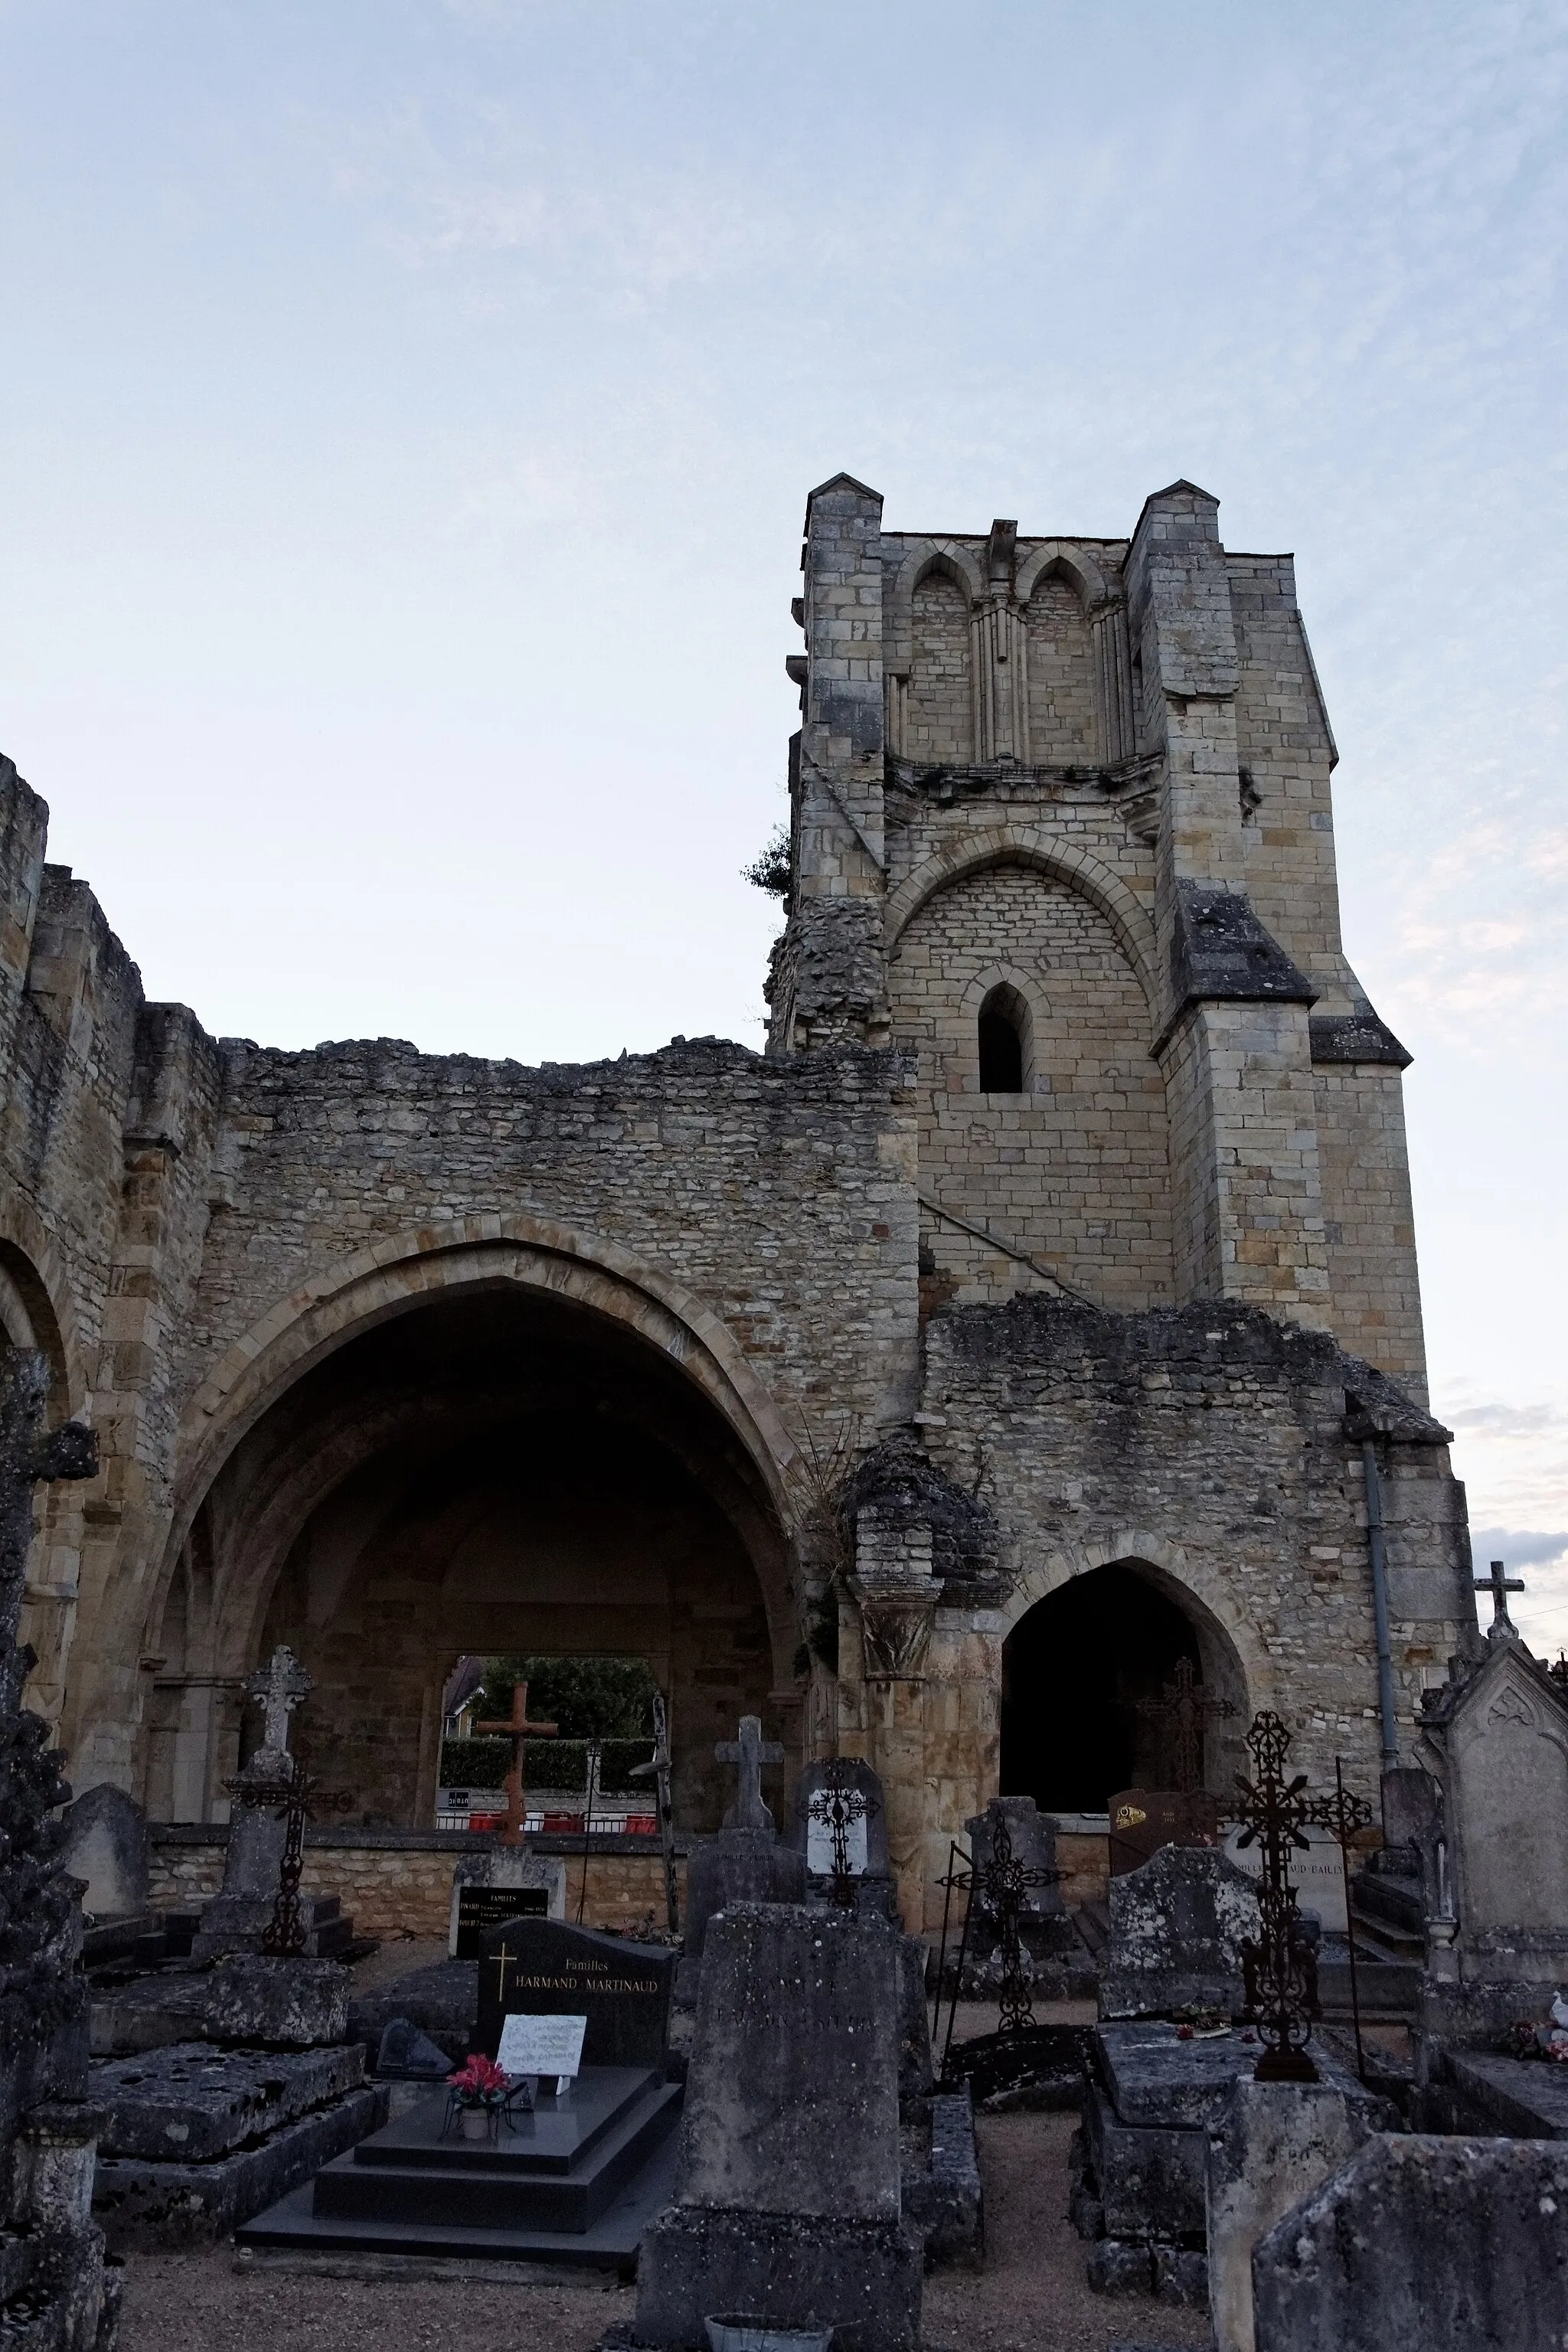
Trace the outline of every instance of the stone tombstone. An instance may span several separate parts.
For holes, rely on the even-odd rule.
[[[1039,1811],[1032,1797],[1010,1796],[994,1798],[984,1811],[964,1822],[974,1868],[977,1893],[971,1906],[977,1922],[989,1923],[990,1910],[983,1890],[983,1872],[993,1856],[995,1819],[1005,1818],[1014,1860],[1026,1868],[1055,1872],[1057,1820]],[[1026,1938],[1030,1926],[1066,1922],[1066,1907],[1058,1881],[1048,1878],[1045,1884],[1025,1887],[1021,1896],[1020,1927]]]
[[[865,1813],[848,1825],[847,1838],[851,1873],[856,1876],[889,1877],[890,1866],[884,1790],[879,1775],[864,1759],[814,1761],[800,1774],[795,1788],[790,1845],[803,1861],[808,1881],[826,1884],[833,1873],[832,1832],[821,1818],[814,1818],[811,1804],[819,1792],[835,1785],[852,1792],[865,1801]]]
[[[1256,2352],[1251,2257],[1257,2242],[1291,2208],[1347,2163],[1369,2135],[1369,2101],[1354,2099],[1334,2083],[1258,2083],[1245,2074],[1233,2084],[1221,2121],[1207,2135],[1205,2206],[1209,2300],[1215,2352]]]
[[[1165,1847],[1139,1869],[1112,1880],[1109,1888],[1110,1935],[1101,1965],[1100,2007],[1104,2019],[1161,2015],[1190,2006],[1212,2008],[1235,2017],[1245,2000],[1240,1945],[1259,1933],[1261,1915],[1252,1880],[1223,1853],[1214,1849]]]
[[[806,1882],[804,1853],[778,1843],[773,1815],[762,1797],[761,1772],[763,1763],[783,1760],[783,1745],[763,1740],[760,1717],[742,1717],[736,1741],[717,1744],[716,1759],[738,1766],[737,1796],[726,1811],[720,1832],[693,1845],[688,1866],[684,1952],[689,1961],[701,1958],[710,1919],[734,1901],[797,1903],[805,1898]]]
[[[280,1886],[281,1864],[287,1838],[283,1790],[294,1771],[288,1746],[289,1716],[313,1687],[312,1678],[300,1666],[289,1646],[279,1644],[266,1666],[247,1678],[247,1696],[264,1708],[263,1740],[236,1777],[241,1787],[233,1798],[221,1890],[204,1906],[191,1956],[200,1963],[228,1951],[258,1948],[268,1925]],[[276,1804],[264,1801],[274,1788],[279,1791]]]
[[[1131,1789],[1115,1792],[1108,1801],[1110,1825],[1110,1862],[1111,1876],[1139,1867],[1166,1844],[1208,1846],[1220,1843],[1220,1805],[1209,1792]]]
[[[1255,2247],[1252,2261],[1256,2352],[1389,2352],[1417,2346],[1437,2352],[1543,2352],[1568,2343],[1568,2145],[1556,2140],[1377,2134],[1325,2182],[1286,2213]]]
[[[734,2313],[760,2316],[773,2328],[831,2327],[843,2352],[911,2352],[918,2342],[924,2241],[902,2218],[899,2121],[900,1936],[882,1921],[822,1906],[735,1904],[710,1925],[687,2086],[675,2201],[645,2234],[639,2263],[635,2339],[648,2346],[700,2344],[706,2317]]]
[[[449,1916],[448,1957],[474,1961],[481,1958],[483,1934],[512,1916],[541,1916],[562,1921],[565,1916],[567,1868],[563,1857],[537,1855],[523,1846],[510,1846],[463,1857],[454,1868]],[[509,1894],[519,1897],[508,1909]]]
[[[69,1875],[86,1882],[82,1908],[96,1920],[144,1915],[149,1901],[149,1843],[145,1813],[124,1790],[105,1781],[86,1791],[68,1807],[64,1817],[65,1837],[61,1865]]]
[[[582,2060],[585,2066],[645,2068],[664,2074],[676,1955],[669,1948],[647,1946],[552,1920],[522,1916],[486,1933],[479,1976],[476,2047],[494,2058],[507,2014],[583,2014],[588,2019]]]
[[[1568,1982],[1568,1700],[1515,1634],[1494,1628],[1483,1661],[1425,1698],[1420,1726],[1422,1757],[1442,1786],[1447,1875],[1456,1926],[1451,1943],[1454,1970],[1460,1981]]]
[[[1306,1849],[1293,1848],[1289,1855],[1289,1872],[1300,1912],[1314,1915],[1327,1932],[1341,1934],[1348,1932],[1343,1863],[1339,1843],[1329,1830],[1310,1826],[1301,1832],[1310,1841]],[[1244,1847],[1237,1843],[1244,1832],[1241,1824],[1227,1823],[1223,1848],[1229,1859],[1256,1883],[1261,1878],[1263,1864],[1261,1843],[1257,1842]]]

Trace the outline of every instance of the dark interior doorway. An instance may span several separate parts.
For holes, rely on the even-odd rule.
[[[1131,1567],[1116,1563],[1078,1577],[1026,1612],[1004,1644],[1001,1721],[1001,1793],[1032,1796],[1043,1811],[1103,1811],[1110,1794],[1128,1787],[1169,1787],[1174,1761],[1160,1727],[1139,1712],[1139,1700],[1158,1701],[1181,1656],[1188,1657],[1201,1676],[1202,1662],[1195,1629],[1181,1609]]]

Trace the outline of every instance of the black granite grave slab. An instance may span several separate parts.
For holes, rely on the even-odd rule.
[[[507,2014],[583,2014],[587,2020],[583,2053],[583,2066],[644,2068],[663,2076],[677,1954],[669,1948],[647,1946],[547,1919],[519,1918],[486,1934],[484,1958],[479,1965],[477,2047],[494,2058]]]
[[[624,2186],[598,2217],[583,2231],[452,2224],[421,2217],[405,2222],[323,2216],[314,2211],[314,2183],[298,2189],[234,2232],[237,2246],[295,2255],[376,2254],[441,2260],[532,2263],[633,2276],[641,2240],[649,2224],[671,2202],[679,2158],[679,2135],[672,2129],[652,2150],[639,2172]]]
[[[300,2052],[220,2051],[202,2042],[183,2042],[141,2056],[95,2063],[89,2070],[89,2097],[103,2107],[108,2119],[97,2144],[105,2156],[146,2158],[191,2164],[214,2158],[361,2085],[364,2053],[357,2044]]]
[[[259,2246],[495,2256],[501,2259],[570,2259],[593,2267],[630,2263],[641,2229],[670,2197],[681,2092],[650,2069],[590,2069],[578,2077],[568,2101],[542,2100],[532,2115],[520,2115],[493,2139],[476,2142],[441,2134],[447,2107],[444,2092],[432,2092],[346,2156],[321,2170],[308,2194],[282,2200],[239,2234],[239,2243]]]

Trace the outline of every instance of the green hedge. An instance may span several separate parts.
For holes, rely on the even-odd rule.
[[[510,1743],[502,1738],[484,1738],[443,1742],[439,1772],[440,1786],[498,1790],[503,1786],[510,1763]],[[587,1786],[587,1745],[582,1740],[531,1740],[524,1744],[524,1783],[526,1788],[581,1791]],[[629,1777],[632,1768],[650,1760],[653,1751],[650,1738],[609,1739],[602,1743],[601,1790],[605,1795],[646,1797],[651,1810],[656,1801],[652,1775],[637,1780]]]

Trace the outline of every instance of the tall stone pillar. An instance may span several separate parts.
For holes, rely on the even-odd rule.
[[[1236,706],[1241,675],[1226,564],[1217,529],[1217,501],[1188,482],[1178,482],[1146,502],[1128,557],[1130,624],[1142,678],[1141,740],[1160,754],[1156,912],[1168,996],[1154,1047],[1166,1078],[1174,1198],[1177,1295],[1236,1298],[1318,1328],[1327,1323],[1329,1279],[1308,1017],[1318,991],[1265,929],[1247,898]]]
[[[773,1052],[795,1052],[847,1042],[885,1045],[889,1031],[882,928],[885,863],[883,823],[884,702],[880,495],[841,474],[810,493],[803,553],[804,593],[798,608],[807,648],[790,667],[802,684],[803,725],[791,754],[793,906],[781,955],[771,982]]]
[[[849,1582],[860,1622],[866,1739],[870,1761],[883,1782],[890,1867],[897,1882],[900,1906],[907,1925],[917,1932],[922,1924],[927,1799],[926,1774],[925,1695],[927,1660],[942,1580],[932,1574],[932,1530],[868,1506],[857,1517],[856,1570]]]

